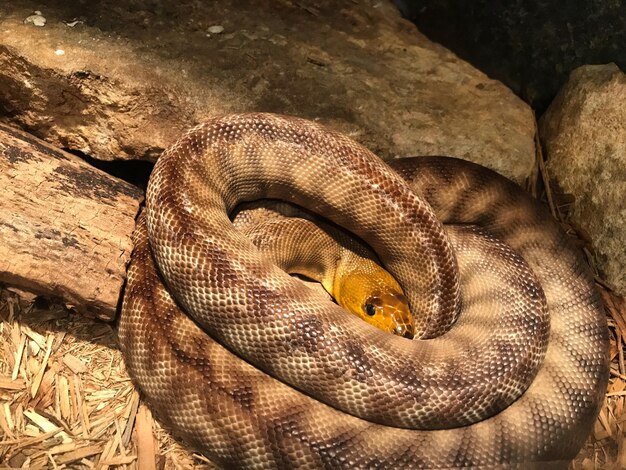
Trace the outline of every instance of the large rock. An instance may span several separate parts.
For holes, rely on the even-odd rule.
[[[406,16],[413,20],[422,33],[446,47],[485,72],[491,77],[503,82],[540,112],[544,111],[564,83],[572,70],[585,64],[615,62],[622,67],[626,67],[626,9],[623,0],[565,1],[541,0],[526,1],[460,0],[394,0]]]
[[[576,196],[571,217],[574,224],[589,235],[598,261],[598,265],[610,286],[622,295],[626,294],[626,76],[615,64],[581,67],[572,72],[569,80],[541,120],[540,134],[547,152],[549,173],[556,181],[562,190]]]
[[[185,129],[209,116],[228,112],[251,111],[279,112],[319,120],[349,134],[386,159],[396,155],[433,154],[454,155],[482,163],[520,182],[529,174],[534,164],[533,121],[531,110],[502,84],[489,78],[443,48],[427,40],[387,2],[371,1],[364,2],[320,0],[313,2],[191,2],[139,0],[130,3],[107,0],[96,2],[49,1],[40,13],[45,20],[23,22],[33,13],[35,2],[18,0],[0,3],[0,113],[4,121],[10,121],[56,145],[81,151],[98,159],[154,158]]]

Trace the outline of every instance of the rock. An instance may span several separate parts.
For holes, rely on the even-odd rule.
[[[547,153],[549,175],[554,178],[562,190],[575,196],[571,219],[574,225],[587,234],[591,241],[599,267],[607,283],[622,296],[626,294],[626,75],[614,64],[581,67],[572,72],[568,81],[541,120],[540,134]]]
[[[94,168],[76,156],[57,150],[48,144],[11,127],[0,124],[0,186],[2,190],[2,203],[0,209],[0,282],[41,295],[56,297],[84,312],[111,321],[114,317],[132,246],[130,237],[142,195],[135,187]]]
[[[507,88],[478,71],[442,47],[427,40],[387,2],[369,1],[364,2],[320,0],[312,2],[189,2],[138,0],[130,4],[108,0],[93,3],[58,1],[46,2],[46,28],[23,25],[23,18],[33,10],[18,7],[22,1],[0,3],[0,116],[3,121],[13,123],[57,146],[78,150],[98,159],[155,158],[186,129],[210,116],[231,112],[262,111],[285,113],[318,120],[354,137],[382,157],[443,154],[457,156],[482,163],[522,183],[535,165],[533,112]],[[224,29],[221,33],[206,33],[216,26]]]
[[[408,18],[413,20],[422,33],[448,48],[486,73],[491,77],[500,80],[529,103],[541,114],[552,100],[566,80],[572,70],[584,64],[616,62],[622,68],[626,67],[626,9],[623,0],[597,0],[585,2],[573,1],[557,2],[549,0],[498,2],[490,0],[422,0],[418,2],[410,0],[394,0]]]
[[[47,21],[45,17],[43,17],[40,11],[35,11],[33,15],[28,16],[24,21],[25,24],[32,24],[35,26],[41,27],[45,26],[46,22]]]
[[[224,31],[224,27],[220,25],[212,25],[214,26],[210,26],[207,30],[208,33],[213,34],[219,34],[223,32]]]

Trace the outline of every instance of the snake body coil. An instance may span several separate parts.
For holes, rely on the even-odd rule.
[[[564,466],[575,455],[593,424],[608,379],[606,322],[584,261],[549,214],[511,182],[479,166],[454,159],[428,157],[392,162],[393,170],[353,140],[305,120],[267,114],[243,114],[214,119],[188,132],[159,159],[150,180],[144,213],[139,220],[120,324],[120,339],[128,368],[158,414],[182,436],[226,468],[378,468],[531,467]],[[363,238],[376,252],[407,293],[419,337],[435,339],[412,341],[384,333],[352,316],[271,264],[232,224],[228,216],[239,203],[260,198],[284,199],[322,215]]]

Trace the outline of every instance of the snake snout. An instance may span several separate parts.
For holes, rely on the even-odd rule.
[[[400,292],[391,291],[381,295],[381,299],[383,302],[383,308],[384,313],[390,320],[392,327],[391,332],[399,336],[409,339],[414,339],[414,320],[412,315],[409,310],[408,301],[406,297]]]

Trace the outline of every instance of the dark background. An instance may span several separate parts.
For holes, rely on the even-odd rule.
[[[622,70],[626,70],[626,0],[565,0],[559,1],[537,0],[394,0],[403,15],[415,23],[419,30],[431,39],[443,45],[493,78],[503,82],[541,114],[567,79],[569,72],[581,65],[615,62]]]

